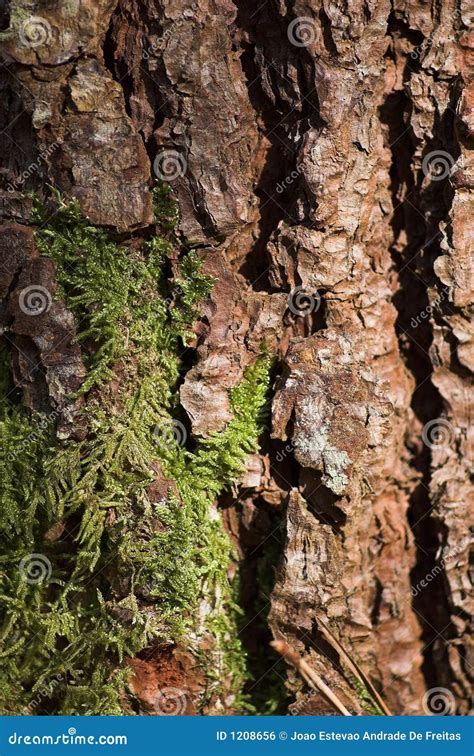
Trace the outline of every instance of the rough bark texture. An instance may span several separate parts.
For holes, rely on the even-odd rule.
[[[474,118],[473,44],[467,3],[375,0],[370,2],[203,0],[197,3],[174,0],[81,0],[56,6],[11,0],[2,50],[2,226],[0,242],[2,314],[12,352],[14,377],[30,409],[57,412],[59,437],[83,437],[86,430],[75,422],[83,401],[68,398],[84,377],[80,347],[74,343],[75,321],[58,299],[40,318],[23,319],[15,299],[29,284],[42,285],[54,294],[54,264],[37,256],[28,226],[30,208],[21,190],[55,185],[66,197],[76,198],[92,223],[139,236],[152,223],[151,178],[169,181],[180,210],[179,232],[186,245],[200,248],[216,284],[201,313],[179,397],[196,439],[224,429],[232,416],[228,391],[237,386],[265,343],[276,362],[269,431],[261,441],[261,454],[250,456],[239,490],[221,500],[224,521],[241,557],[229,574],[242,573],[241,603],[248,616],[241,635],[251,655],[267,656],[270,639],[285,640],[323,676],[355,714],[364,707],[325,626],[369,674],[395,714],[426,714],[425,692],[439,686],[453,693],[458,713],[468,713],[472,686],[472,577],[469,572],[474,497],[472,485],[473,256],[472,217]],[[190,690],[184,713],[208,713],[197,704],[207,678],[192,659],[192,639],[186,648],[154,648],[133,661],[134,691],[146,713],[156,712],[156,692],[169,687]],[[290,696],[289,713],[333,713],[319,696],[307,696],[295,673],[274,657],[259,675],[257,690],[265,690],[267,671],[276,665]],[[220,710],[234,711],[229,699]]]

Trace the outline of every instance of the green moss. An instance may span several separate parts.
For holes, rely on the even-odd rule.
[[[161,229],[168,231],[174,230],[178,224],[179,218],[178,205],[173,201],[169,184],[165,183],[160,183],[152,191],[153,199],[154,217],[156,222],[159,223]]]
[[[7,41],[11,40],[15,42],[19,41],[22,46],[25,46],[22,37],[22,28],[25,23],[26,22],[35,17],[31,10],[31,6],[23,0],[11,0],[11,1],[8,7],[9,15],[9,26],[7,29],[0,31],[0,41]],[[47,30],[47,27],[43,24],[42,28]]]
[[[369,690],[353,675],[351,675],[351,680],[355,689],[358,694],[360,703],[367,715],[384,715],[384,713],[376,700]]]
[[[178,389],[182,354],[200,300],[209,293],[213,280],[201,273],[199,258],[191,251],[182,258],[176,278],[170,284],[167,274],[175,212],[163,190],[156,203],[164,219],[160,234],[143,243],[123,242],[86,222],[75,205],[63,205],[49,222],[40,208],[36,207],[37,241],[41,251],[56,261],[58,279],[68,307],[74,312],[88,373],[81,391],[86,396],[87,439],[57,442],[51,422],[24,409],[8,378],[7,356],[3,352],[2,389],[8,400],[1,405],[0,432],[3,443],[0,459],[0,520],[4,525],[0,591],[6,617],[0,632],[6,650],[0,686],[0,707],[4,713],[17,713],[30,703],[36,691],[52,680],[61,680],[33,713],[114,714],[128,712],[125,660],[154,642],[170,642],[212,635],[214,651],[205,659],[213,690],[221,676],[231,676],[237,694],[245,677],[245,658],[237,638],[237,610],[227,576],[231,547],[214,506],[215,498],[240,474],[246,454],[256,449],[268,387],[270,360],[262,355],[230,397],[235,416],[224,431],[199,442],[189,452],[171,432],[179,410]],[[43,582],[29,583],[17,567],[28,554],[41,554],[48,576]],[[161,475],[171,482],[165,495],[157,501],[149,486]]]

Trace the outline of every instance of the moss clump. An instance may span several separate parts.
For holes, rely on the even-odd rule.
[[[129,712],[124,656],[134,656],[152,641],[177,642],[191,632],[195,638],[209,633],[214,637],[215,661],[206,665],[233,677],[236,692],[243,683],[245,660],[237,639],[236,609],[227,577],[231,547],[213,505],[218,494],[239,475],[246,453],[255,450],[268,388],[270,363],[266,355],[256,362],[230,397],[235,416],[224,431],[196,443],[193,452],[184,448],[175,432],[179,408],[177,389],[183,350],[200,300],[210,291],[212,280],[200,272],[200,261],[192,251],[183,257],[175,280],[170,284],[167,273],[175,212],[164,191],[156,203],[164,220],[160,235],[140,244],[133,240],[120,243],[104,230],[92,227],[74,205],[61,205],[53,220],[47,221],[37,207],[37,241],[41,251],[56,260],[58,279],[68,307],[74,312],[88,373],[81,391],[86,397],[87,439],[58,441],[51,423],[23,408],[19,396],[9,384],[8,358],[4,351],[2,375],[4,401],[1,406],[0,433],[3,443],[0,459],[0,520],[3,524],[0,592],[6,615],[0,631],[5,655],[0,684],[0,706],[3,713],[18,713],[28,706],[37,691],[49,685],[51,698],[41,700],[34,713],[118,714]],[[150,492],[156,478],[174,481],[158,500]],[[40,580],[34,572],[31,554],[40,556]]]

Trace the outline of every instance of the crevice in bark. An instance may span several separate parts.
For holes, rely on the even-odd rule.
[[[373,600],[373,604],[371,614],[371,621],[373,626],[375,627],[379,624],[380,616],[380,611],[382,603],[383,593],[383,586],[381,582],[376,578],[375,583],[375,595]]]
[[[124,58],[116,55],[117,47],[114,35],[116,19],[126,12],[120,2],[112,15],[107,33],[105,37],[102,49],[104,59],[104,63],[114,79],[119,83],[122,88],[124,95],[125,108],[128,116],[132,118],[132,113],[130,105],[130,99],[133,93],[133,83],[131,71]],[[127,22],[131,24],[131,19]]]
[[[342,671],[339,655],[336,650],[323,635],[318,627],[317,622],[313,622],[311,632],[311,643],[309,647],[313,646],[318,652],[326,657],[332,664],[336,668]],[[299,633],[300,639],[307,644],[308,640],[307,635],[305,640],[305,634]]]
[[[152,30],[158,32],[156,21],[150,19],[146,2],[135,2],[135,0],[120,0],[111,17],[103,47],[104,63],[114,79],[123,89],[126,111],[133,120],[134,114],[132,104],[133,98],[142,100],[142,104],[148,103],[153,110],[154,119],[151,131],[152,135],[147,137],[141,124],[136,125],[141,134],[151,162],[156,156],[158,149],[153,133],[162,126],[165,118],[165,109],[166,101],[161,97],[158,79],[166,80],[163,62],[153,55],[154,60],[158,66],[156,70],[150,70],[148,62],[152,56],[148,42],[149,35]],[[139,98],[137,94],[138,79],[143,89]],[[140,69],[146,70],[145,76]]]
[[[3,31],[9,28],[10,24],[10,4],[9,0],[5,0],[0,7],[0,31]]]
[[[286,443],[273,439],[269,443],[270,465],[271,473],[281,490],[289,493],[292,487],[297,487],[299,482],[300,467],[294,457],[292,444],[289,442]],[[291,438],[291,430],[287,438]],[[288,427],[292,428],[292,422]]]
[[[335,494],[326,486],[322,482],[323,473],[307,468],[301,468],[300,480],[301,488],[301,492],[308,504],[308,509],[321,524],[329,525],[339,537],[343,537],[343,529],[347,522],[347,515],[336,503],[341,501],[342,497]]]
[[[314,90],[309,91],[304,70],[299,55],[309,55],[304,48],[298,49],[291,45],[288,39],[286,26],[281,24],[281,18],[279,14],[274,17],[268,7],[255,10],[254,4],[248,0],[235,0],[238,10],[236,25],[243,36],[241,62],[247,85],[250,101],[256,113],[256,120],[263,138],[269,142],[264,165],[254,192],[259,200],[259,235],[240,271],[257,292],[269,289],[267,244],[282,220],[293,226],[298,222],[293,210],[300,180],[300,174],[296,160],[303,135],[310,128],[321,124],[317,94]],[[287,52],[286,59],[293,62],[297,70],[297,82],[292,82],[281,72],[281,63],[278,59],[282,54],[282,49]],[[267,91],[271,81],[275,102],[270,101]],[[294,88],[296,83],[300,93],[293,92],[288,97],[288,89]]]
[[[273,638],[268,622],[268,614],[270,606],[270,596],[275,583],[276,571],[284,546],[281,525],[283,513],[282,508],[268,503],[260,496],[249,489],[240,491],[240,496],[236,499],[229,494],[221,498],[220,504],[226,524],[239,552],[236,580],[238,584],[238,603],[242,612],[239,628],[239,636],[247,655],[247,670],[248,680],[243,691],[250,705],[260,714],[285,714],[288,705],[287,694],[284,684],[285,675],[282,660],[269,646]]]
[[[254,60],[256,52],[256,45],[248,44],[241,57],[243,71],[246,75],[249,98],[255,111],[259,114],[265,134],[271,143],[265,158],[265,164],[254,191],[259,201],[259,230],[258,237],[239,272],[246,278],[256,291],[264,291],[268,289],[268,275],[266,271],[268,267],[267,246],[273,232],[286,215],[286,196],[279,196],[278,203],[274,197],[280,182],[288,175],[291,157],[287,146],[283,147],[278,136],[273,135],[273,129],[282,130],[275,117],[275,111],[267,105],[260,89],[259,72]]]
[[[21,87],[10,66],[3,64],[0,71],[0,89],[2,93],[2,101],[0,105],[0,185],[8,191],[20,192],[38,188],[41,184],[41,178],[36,171],[24,178],[23,173],[37,158],[38,153],[35,133],[31,123],[31,117],[26,111],[22,100]]]
[[[306,338],[324,330],[327,328],[327,306],[324,296],[324,292],[316,291],[315,292],[305,291],[301,283],[295,289],[295,296],[291,297],[291,291],[288,285],[289,299],[298,300],[298,288],[300,288],[301,302],[302,311],[304,312],[306,306],[309,311],[306,315],[296,315],[291,310],[287,313],[285,325],[291,328],[292,335]],[[293,309],[296,303],[293,300]]]
[[[386,125],[392,154],[391,177],[392,200],[394,209],[391,223],[394,242],[390,250],[400,286],[392,300],[398,312],[396,327],[401,354],[407,368],[416,381],[411,404],[413,411],[421,426],[442,415],[442,400],[430,377],[433,370],[429,352],[433,339],[433,328],[428,318],[420,318],[420,313],[425,312],[429,305],[428,287],[435,285],[433,262],[441,252],[439,227],[435,234],[431,234],[433,218],[440,220],[437,212],[426,214],[442,197],[443,187],[438,184],[434,185],[430,204],[421,193],[422,176],[416,176],[412,165],[417,140],[410,125],[407,129],[412,103],[404,91],[389,93],[380,111],[381,122]],[[422,632],[424,662],[421,668],[429,688],[440,682],[440,673],[446,657],[445,639],[451,635],[449,604],[441,574],[420,591],[416,591],[420,581],[437,568],[437,555],[445,540],[442,526],[432,513],[433,507],[429,492],[431,473],[431,449],[423,443],[413,445],[409,443],[411,465],[419,481],[411,494],[407,517],[415,539],[416,564],[411,573],[413,604]],[[391,16],[388,33],[393,36],[401,35],[414,45],[420,45],[424,37]],[[404,80],[409,81],[413,71],[419,69],[419,63],[409,58],[403,73]],[[433,642],[442,631],[441,645]],[[444,209],[444,218],[448,218],[449,207]],[[373,612],[377,617],[376,600]]]
[[[323,36],[325,46],[329,53],[336,58],[338,54],[336,45],[335,45],[332,33],[330,20],[328,16],[323,7],[322,6],[319,12],[319,17],[321,24],[321,28]]]

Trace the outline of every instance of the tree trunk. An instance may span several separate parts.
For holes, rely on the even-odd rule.
[[[336,711],[269,647],[272,640],[283,641],[318,673],[352,713],[379,712],[377,701],[356,678],[348,656],[360,666],[394,714],[468,713],[472,686],[472,581],[469,570],[474,498],[472,489],[473,247],[469,227],[473,181],[473,126],[472,39],[467,4],[388,0],[352,5],[312,0],[200,0],[75,0],[53,5],[33,0],[12,0],[2,14],[2,174],[0,248],[2,351],[2,484],[4,638],[3,713],[272,713],[332,714]]]

